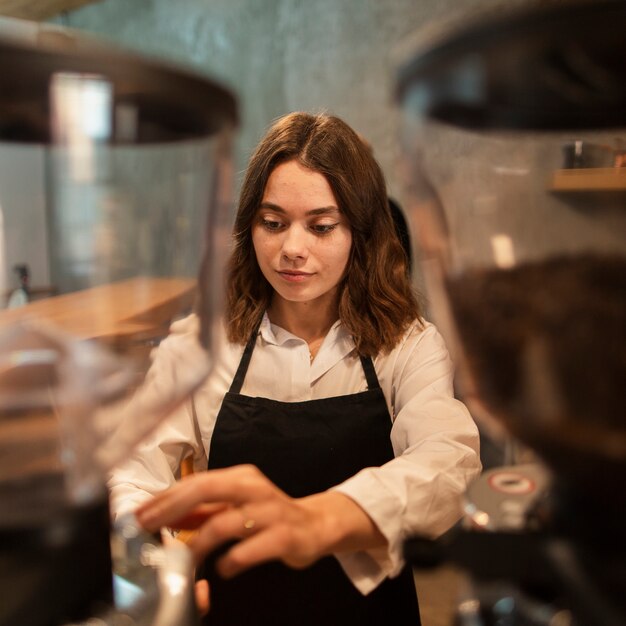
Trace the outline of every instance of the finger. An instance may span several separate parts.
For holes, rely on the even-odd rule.
[[[213,503],[211,504],[203,504],[198,506],[171,523],[169,527],[179,530],[194,530],[198,528],[209,519],[209,518],[231,506],[231,505],[224,503]]]
[[[280,560],[293,567],[301,568],[309,565],[314,562],[315,558],[313,554],[308,554],[298,542],[296,535],[288,525],[280,524],[265,529],[236,544],[217,561],[216,565],[218,573],[225,578],[230,578],[250,568],[269,561]]]
[[[137,519],[146,529],[154,529],[164,525],[171,525],[175,520],[183,517],[200,504],[210,502],[227,502],[233,504],[239,504],[249,501],[260,500],[267,497],[273,492],[281,493],[255,466],[236,466],[231,468],[207,471],[189,476],[170,489],[157,495],[154,499],[141,506],[136,513]]]
[[[217,560],[216,565],[217,572],[224,578],[232,578],[238,574],[263,563],[275,560],[279,558],[279,551],[272,540],[273,533],[272,529],[268,529],[259,532],[245,541],[240,542],[231,548],[221,557]]]
[[[192,526],[195,521],[204,522],[197,518],[208,517],[203,513],[208,513],[207,505],[224,506],[225,503],[206,503],[193,498],[193,494],[188,492],[189,488],[184,481],[166,491],[156,495],[153,499],[142,504],[135,512],[136,519],[146,530],[153,531],[166,525],[172,528],[183,528],[188,524]]]
[[[197,561],[201,561],[204,557],[226,542],[247,537],[260,529],[257,521],[241,508],[232,507],[213,517],[203,524],[188,545],[194,554]]]
[[[201,616],[207,615],[210,605],[209,586],[207,580],[201,579],[196,582],[195,587],[195,598],[198,611]]]

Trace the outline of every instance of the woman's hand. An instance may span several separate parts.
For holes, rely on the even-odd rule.
[[[225,542],[240,540],[217,561],[218,572],[225,577],[231,577],[255,565],[272,560],[279,560],[293,568],[304,568],[323,556],[336,552],[364,549],[385,545],[385,539],[367,514],[351,499],[337,492],[326,492],[302,498],[291,498],[271,482],[254,466],[243,465],[230,468],[197,473],[184,479],[139,508],[136,514],[139,521],[147,530],[154,531],[165,525],[174,528],[196,528],[197,532],[187,545],[199,560]]]

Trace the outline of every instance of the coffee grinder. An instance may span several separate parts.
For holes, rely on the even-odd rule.
[[[626,376],[626,173],[622,156],[626,127],[626,3],[619,1],[599,0],[592,2],[534,2],[508,8],[496,2],[470,20],[454,18],[443,27],[420,32],[399,73],[396,93],[403,110],[403,144],[408,217],[413,241],[418,242],[418,268],[433,317],[445,336],[458,366],[458,389],[487,439],[514,453],[503,454],[504,467],[490,466],[466,494],[464,522],[437,542],[415,537],[406,544],[407,559],[420,567],[449,560],[468,571],[472,585],[458,607],[458,625],[616,625],[626,623],[626,503],[626,410],[623,387]]]
[[[8,295],[13,265],[27,264],[30,278],[27,300],[18,307],[0,310],[0,620],[1,626],[55,626],[82,623],[171,626],[196,623],[191,558],[165,549],[127,521],[118,523],[117,551],[112,555],[106,476],[112,468],[206,377],[216,350],[212,331],[220,311],[222,290],[221,264],[226,255],[231,218],[232,140],[238,117],[234,95],[208,78],[184,68],[123,51],[64,29],[16,25],[16,30],[0,39],[0,158],[4,164],[0,200],[0,293]],[[127,399],[140,385],[151,350],[167,333],[170,322],[195,310],[201,321],[193,367],[159,397],[129,407]],[[125,590],[135,587],[139,604],[120,600],[114,583],[113,564],[124,569]],[[149,574],[137,574],[143,565]]]

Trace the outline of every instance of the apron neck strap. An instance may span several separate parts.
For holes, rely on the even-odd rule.
[[[259,330],[263,317],[255,327],[246,345],[236,373],[228,392],[237,394],[240,393],[249,364],[259,331]]]
[[[371,357],[360,356],[361,363],[364,371],[367,383],[368,389],[376,389],[380,388],[379,380],[375,371],[374,365]]]

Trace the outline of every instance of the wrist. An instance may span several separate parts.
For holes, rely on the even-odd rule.
[[[314,527],[321,554],[327,554],[356,551],[383,546],[387,543],[385,538],[371,518],[354,500],[339,492],[328,491],[299,499],[300,503],[315,519]]]

